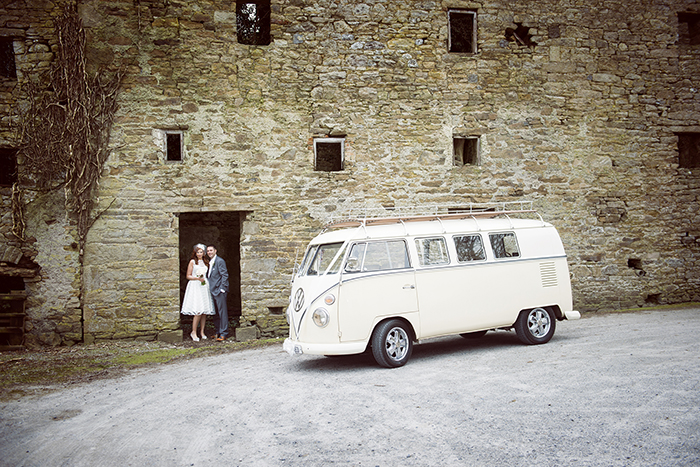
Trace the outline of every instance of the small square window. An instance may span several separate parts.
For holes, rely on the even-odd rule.
[[[454,137],[453,140],[454,160],[456,166],[471,165],[478,165],[479,161],[479,137]]]
[[[679,13],[678,18],[680,29],[679,34],[679,38],[681,42],[691,45],[700,45],[700,13]],[[687,26],[687,32],[684,30]]]
[[[342,171],[344,168],[344,138],[316,138],[314,141],[315,165],[315,170],[328,172],[337,171]]]
[[[514,233],[495,233],[489,235],[490,241],[495,258],[503,258],[520,257],[517,241]]]
[[[165,132],[165,145],[166,161],[182,161],[182,132]]]
[[[11,148],[0,148],[0,186],[11,186],[18,180],[17,169],[16,150]]]
[[[237,41],[241,44],[254,45],[269,45],[271,41],[270,34],[271,15],[270,0],[238,0],[236,6]]]
[[[466,235],[464,236],[456,236],[453,238],[459,262],[466,262],[484,260],[486,259],[482,240],[480,235]]]
[[[450,9],[448,13],[449,36],[448,37],[448,51],[454,53],[476,53],[476,12],[469,10],[462,10]]]
[[[677,133],[678,141],[679,163],[679,167],[684,168],[696,168],[700,167],[700,133],[692,133]]]
[[[16,71],[15,56],[14,52],[13,39],[8,37],[0,37],[0,76],[12,79],[17,79]]]

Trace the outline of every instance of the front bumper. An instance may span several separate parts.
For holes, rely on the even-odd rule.
[[[295,356],[302,355],[303,351],[302,346],[298,343],[296,343],[289,338],[286,338],[283,344],[283,349],[291,356]]]
[[[367,347],[367,342],[334,343],[330,344],[316,344],[306,343],[287,338],[283,344],[283,348],[290,356],[296,356],[304,354],[321,355],[346,355],[359,354],[365,351]]]

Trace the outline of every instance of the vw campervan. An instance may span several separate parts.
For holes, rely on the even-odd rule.
[[[409,361],[414,343],[427,338],[456,334],[476,338],[490,330],[514,328],[519,339],[526,344],[548,343],[554,333],[557,320],[580,318],[580,314],[572,309],[572,295],[565,251],[556,229],[533,210],[503,204],[496,207],[471,206],[467,209],[426,214],[347,218],[330,224],[310,242],[299,268],[294,272],[290,302],[286,314],[290,329],[284,347],[290,354],[344,355],[361,353],[370,349],[377,363],[385,367],[398,367]]]

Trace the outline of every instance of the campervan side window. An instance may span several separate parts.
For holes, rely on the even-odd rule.
[[[445,264],[449,264],[449,258],[444,238],[440,237],[430,238],[416,239],[416,247],[418,254],[420,266],[429,266]]]
[[[327,244],[317,246],[315,252],[310,251],[310,255],[313,254],[306,275],[315,275],[324,274],[327,268],[331,265],[331,261],[336,257],[336,255],[343,245],[342,241],[337,243]]]
[[[410,264],[407,251],[406,243],[401,240],[396,240],[392,241],[380,241],[354,244],[350,252],[344,271],[349,273],[409,268]]]
[[[463,236],[455,236],[454,239],[458,260],[460,262],[466,262],[484,260],[486,259],[482,240],[480,235],[467,235]]]
[[[514,233],[511,232],[507,233],[493,233],[489,235],[491,245],[496,258],[500,258],[519,257],[520,255],[516,238]]]

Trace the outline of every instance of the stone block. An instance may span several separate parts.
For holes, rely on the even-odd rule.
[[[22,256],[22,252],[19,248],[9,245],[0,245],[0,251],[1,249],[0,257],[0,261],[5,262],[16,264],[19,263]]]
[[[165,331],[158,333],[157,340],[162,342],[173,343],[178,343],[183,341],[183,330],[175,330],[173,331]]]
[[[258,331],[257,327],[253,326],[246,327],[236,328],[236,340],[241,342],[254,340],[258,338]]]

